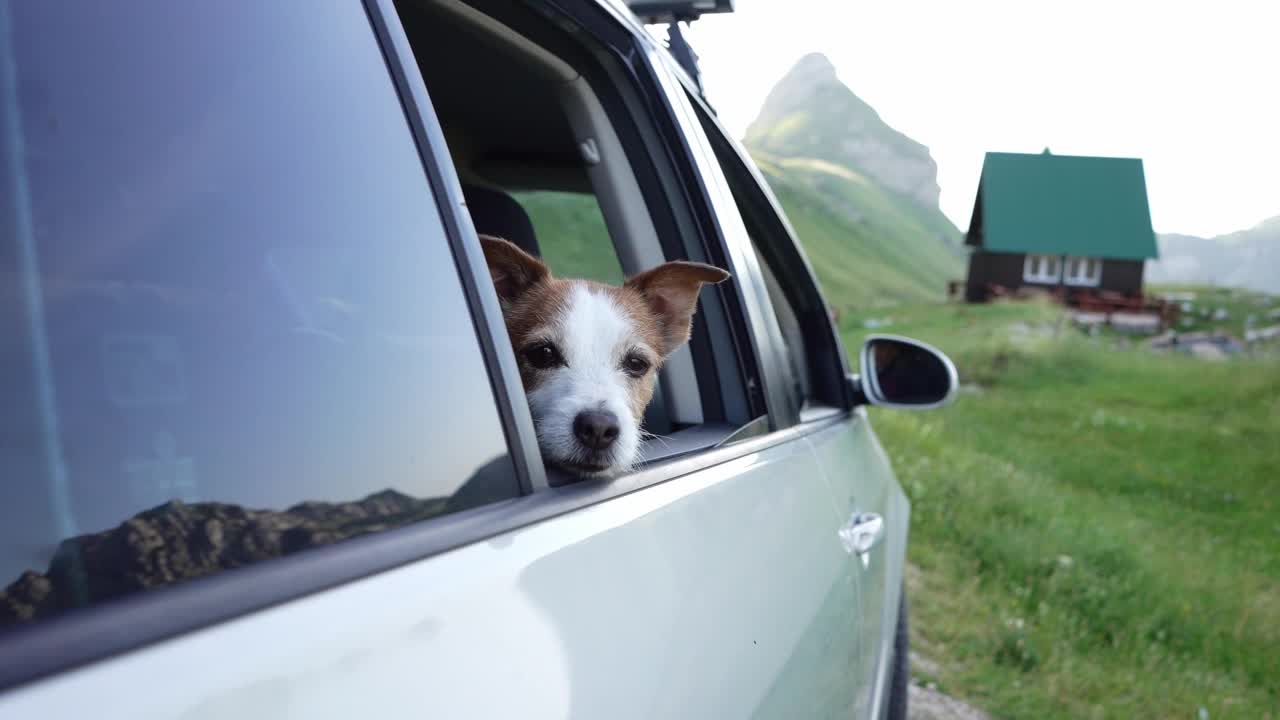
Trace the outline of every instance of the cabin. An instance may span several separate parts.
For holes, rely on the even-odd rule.
[[[1143,306],[1142,288],[1145,260],[1158,257],[1150,214],[1141,159],[1055,155],[1046,150],[1041,154],[986,153],[966,243],[971,249],[964,295],[968,302],[983,302],[994,296],[1024,293],[1035,289],[1046,291],[1068,304],[1079,307],[1097,303],[1099,297],[1116,305]]]

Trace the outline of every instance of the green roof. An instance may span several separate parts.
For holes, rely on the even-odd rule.
[[[986,153],[973,217],[966,242],[994,252],[1037,253],[1123,259],[1155,258],[1158,254],[1151,222],[1141,159],[1052,155],[1046,151],[1040,154]]]

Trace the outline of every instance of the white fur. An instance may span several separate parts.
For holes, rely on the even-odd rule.
[[[593,291],[585,285],[577,285],[571,292],[562,314],[539,333],[556,344],[567,366],[555,369],[528,397],[542,453],[551,461],[571,464],[584,461],[587,455],[574,436],[573,423],[579,413],[588,410],[606,410],[618,417],[619,437],[608,450],[606,476],[628,469],[635,460],[640,444],[640,428],[630,409],[631,379],[620,369],[626,352],[637,347],[645,347],[628,317],[608,294]]]

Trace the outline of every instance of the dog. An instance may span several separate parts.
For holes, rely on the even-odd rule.
[[[643,414],[652,397],[659,367],[672,352],[688,340],[699,291],[704,284],[716,284],[731,277],[724,269],[688,261],[671,261],[630,278],[620,287],[587,280],[554,278],[546,264],[504,239],[481,234],[480,239],[519,368],[543,460],[579,477],[615,477],[633,466],[641,446]]]

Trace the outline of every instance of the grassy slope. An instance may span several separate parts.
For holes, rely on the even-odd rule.
[[[816,271],[830,303],[844,312],[872,306],[941,299],[945,294],[946,281],[960,276],[964,270],[960,258],[947,243],[955,240],[955,229],[920,210],[847,169],[829,169],[795,160],[779,160],[758,153],[757,160]]]
[[[920,158],[928,156],[928,148],[887,125],[874,109],[835,78],[831,77],[808,90],[802,101],[783,102],[782,106],[774,105],[767,99],[761,113],[749,127],[743,142],[750,147],[779,155],[822,158],[828,158],[849,166],[856,165],[855,154],[845,151],[841,141],[850,137],[850,128],[857,128],[856,134],[863,139],[873,139],[898,156],[906,158]],[[785,77],[778,85],[787,84],[790,78]]]
[[[933,164],[926,147],[886,125],[875,110],[840,82],[826,58],[806,57],[776,85],[743,140],[787,212],[818,273],[829,298],[841,311],[872,305],[943,299],[947,281],[963,275],[959,230],[935,207],[924,207],[881,185],[863,170],[868,144],[898,160],[902,170],[922,173]]]
[[[934,413],[873,412],[875,424],[913,505],[911,560],[919,567],[911,591],[915,648],[942,665],[933,680],[1005,717],[1194,717],[1201,706],[1214,718],[1280,716],[1280,534],[1275,487],[1280,458],[1280,364],[1273,359],[1247,359],[1219,364],[1113,348],[1114,338],[1091,342],[1056,321],[1056,311],[1043,305],[898,307],[891,329],[935,343],[953,353],[965,379],[983,383],[981,393],[966,393],[951,407]],[[843,325],[851,347],[861,340],[861,318],[851,315]]]
[[[522,192],[514,196],[528,213],[535,229],[542,257],[550,266],[554,275],[572,278],[586,278],[613,284],[621,284],[623,275],[601,212],[594,198],[586,194],[554,192]]]

